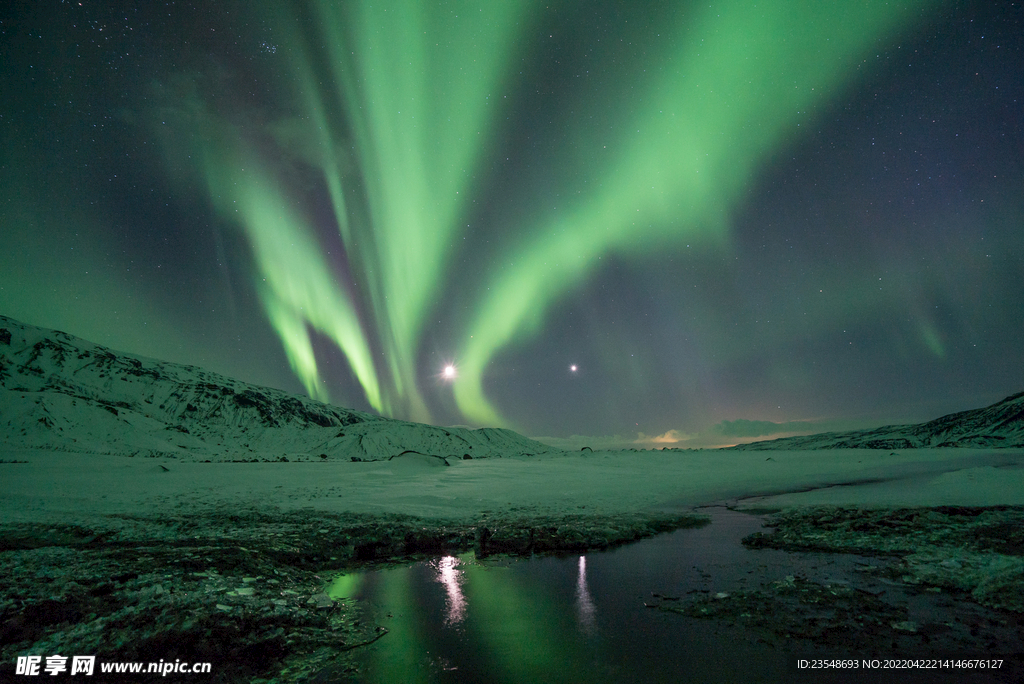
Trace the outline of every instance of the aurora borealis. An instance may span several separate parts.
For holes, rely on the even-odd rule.
[[[643,446],[691,446],[816,428],[923,419],[992,402],[1024,387],[1024,73],[1024,11],[1020,6],[912,1],[836,5],[788,0],[760,3],[323,2],[170,3],[121,9],[102,3],[51,3],[0,10],[3,157],[0,161],[0,312],[125,350],[187,363],[385,415],[440,424],[504,425],[534,436],[584,435]]]

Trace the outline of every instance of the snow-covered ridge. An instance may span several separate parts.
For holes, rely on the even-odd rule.
[[[554,450],[506,429],[444,428],[389,419],[327,404],[279,390],[248,384],[197,367],[171,363],[116,351],[58,331],[28,325],[0,315],[0,444],[12,447],[128,455],[157,455],[200,460],[224,460],[309,457],[382,460],[410,451],[442,457],[473,458],[529,454]]]
[[[842,433],[834,432],[755,442],[734,447],[734,449],[779,450],[860,448],[900,449],[936,447],[970,447],[979,448],[1002,447],[1024,447],[1024,392],[1008,397],[990,406],[951,414],[921,424],[889,426],[872,429]]]

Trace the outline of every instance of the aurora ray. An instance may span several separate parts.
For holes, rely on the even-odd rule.
[[[207,154],[205,174],[223,215],[241,219],[252,243],[261,279],[257,284],[268,317],[282,341],[293,370],[311,395],[327,400],[307,326],[323,333],[343,351],[370,404],[380,412],[428,422],[431,416],[418,386],[416,362],[426,317],[440,308],[440,292],[451,284],[447,269],[474,184],[474,176],[492,144],[498,96],[529,15],[527,2],[482,6],[469,2],[443,8],[409,0],[397,12],[370,3],[269,6],[263,11],[287,31],[289,84],[296,114],[268,124],[266,134],[278,148],[273,153],[316,169],[329,196],[352,284],[341,287],[318,253],[310,221],[288,206],[302,201],[276,189],[268,155],[221,123],[219,136],[232,141]],[[766,156],[795,137],[796,124],[850,80],[856,60],[866,48],[905,26],[928,0],[897,6],[879,3],[857,10],[780,0],[754,11],[736,0],[677,14],[676,37],[668,42],[655,76],[641,81],[645,94],[625,118],[615,139],[582,126],[576,134],[584,150],[610,144],[616,154],[611,162],[591,165],[591,191],[569,205],[521,225],[508,266],[492,265],[490,282],[479,287],[474,318],[462,335],[458,378],[451,377],[457,409],[474,424],[508,424],[485,396],[483,383],[489,362],[498,351],[541,330],[547,307],[584,282],[606,253],[646,254],[683,241],[728,244],[728,215]]]
[[[624,131],[619,159],[598,171],[589,187],[598,189],[566,209],[549,214],[507,261],[515,265],[498,272],[481,298],[460,355],[460,378],[455,384],[455,398],[464,415],[478,424],[507,424],[484,393],[483,382],[489,362],[500,349],[540,330],[548,306],[582,283],[596,268],[598,256],[609,253],[649,253],[683,240],[703,240],[717,244],[728,243],[728,214],[766,155],[794,137],[798,121],[852,78],[857,61],[871,46],[909,24],[927,4],[923,1],[900,4],[877,2],[851,6],[781,0],[756,6],[734,0],[706,7],[696,16],[680,15],[674,50],[660,72],[663,76],[650,82],[644,100],[650,103]],[[598,148],[598,139],[586,143]]]
[[[475,170],[490,137],[498,95],[529,2],[434,4],[409,0],[396,7],[364,2],[343,6],[330,2],[314,3],[317,30],[308,35],[297,32],[291,35],[293,62],[306,118],[313,123],[304,133],[329,190],[342,239],[369,298],[383,359],[385,405],[393,412],[424,421],[431,418],[417,386],[415,357],[425,317],[438,306],[437,298]],[[346,160],[333,153],[350,137],[359,171],[358,182],[345,172]],[[353,220],[349,206],[365,200],[367,215]]]
[[[249,240],[261,278],[256,286],[268,317],[280,337],[292,369],[302,382],[310,396],[326,401],[328,396],[320,381],[307,324],[324,334],[343,350],[371,405],[379,411],[386,410],[369,346],[350,294],[338,286],[312,236],[308,223],[277,189],[277,184],[258,159],[247,155],[240,138],[228,125],[217,126],[209,115],[198,118],[207,126],[207,141],[202,150],[203,167],[210,194],[219,213],[242,226]]]
[[[36,323],[99,335],[110,345],[238,374],[246,379],[390,416],[448,424],[509,425],[528,434],[698,435],[717,421],[741,417],[785,423],[817,415],[819,405],[893,418],[868,392],[895,372],[908,379],[886,401],[913,393],[920,405],[954,395],[972,377],[987,388],[977,404],[1009,390],[1004,358],[1016,358],[1020,237],[1019,70],[1010,55],[1019,49],[1020,9],[917,1],[850,6],[779,0],[749,6],[739,2],[555,3],[257,1],[216,0],[201,18],[176,5],[121,15],[102,3],[28,11],[1,75],[12,98],[5,105],[2,223],[12,235],[0,274],[0,305]],[[117,54],[76,53],[70,72],[59,49],[61,25],[79,46],[107,35]]]

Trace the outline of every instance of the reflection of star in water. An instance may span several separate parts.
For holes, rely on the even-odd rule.
[[[596,608],[588,587],[586,573],[586,556],[580,556],[578,563],[578,574],[576,590],[577,613],[580,628],[585,634],[592,635],[596,630]]]
[[[461,589],[462,573],[458,568],[459,558],[447,556],[436,561],[437,580],[444,585],[448,593],[447,610],[445,625],[450,626],[461,622],[465,616],[466,602]]]

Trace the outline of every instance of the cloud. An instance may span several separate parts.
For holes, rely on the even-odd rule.
[[[780,423],[765,421],[739,419],[732,421],[724,421],[712,427],[712,431],[716,434],[728,437],[755,437],[775,435],[785,433],[819,431],[820,427],[804,421],[792,421]]]
[[[569,437],[553,437],[535,436],[530,438],[552,447],[569,451],[577,451],[587,446],[595,451],[608,450],[620,450],[639,447],[637,441],[627,436],[616,435],[602,436],[591,436],[573,435]]]
[[[681,446],[683,442],[691,439],[695,436],[675,429],[671,429],[661,435],[647,435],[641,432],[635,438],[620,435],[600,436],[588,436],[574,435],[565,438],[557,437],[533,437],[531,438],[549,446],[569,451],[577,451],[587,446],[595,451],[606,450],[646,449]]]
[[[699,449],[726,447],[763,438],[821,433],[831,431],[845,431],[875,427],[880,423],[849,420],[823,420],[813,419],[782,422],[739,419],[717,423],[696,433],[688,433],[674,428],[657,435],[637,434],[636,438],[619,435],[603,436],[531,437],[536,440],[550,446],[568,451],[578,451],[586,446],[595,451],[609,451],[634,449],[660,449],[664,448]]]
[[[609,451],[635,449],[688,448],[713,448],[733,445],[743,441],[752,441],[757,438],[779,435],[805,434],[822,431],[825,426],[808,421],[775,422],[740,419],[732,421],[723,421],[697,433],[688,433],[674,428],[655,436],[639,432],[635,438],[620,435],[600,436],[573,435],[569,437],[531,437],[544,444],[567,451],[578,451],[585,447],[598,451]]]
[[[674,429],[672,429],[660,435],[654,436],[648,436],[643,433],[638,433],[638,438],[632,443],[636,444],[666,446],[669,445],[675,445],[685,441],[691,440],[694,436]]]

